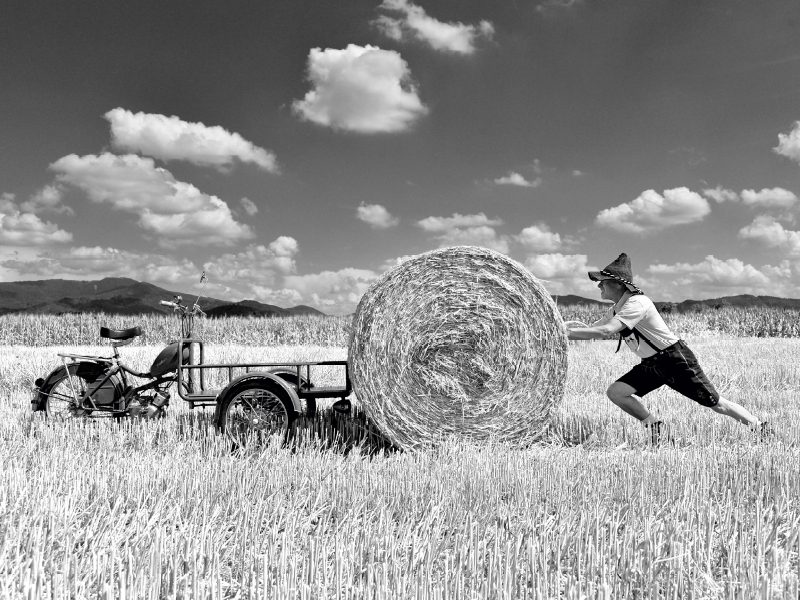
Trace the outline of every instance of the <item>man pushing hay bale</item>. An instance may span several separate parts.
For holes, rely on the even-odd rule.
[[[355,391],[369,417],[394,444],[405,449],[427,445],[449,434],[481,442],[490,439],[522,446],[542,438],[552,409],[562,399],[567,369],[567,344],[564,325],[555,304],[540,282],[522,265],[500,253],[485,248],[462,246],[431,251],[411,258],[384,274],[364,294],[355,312],[349,347],[350,374]]]

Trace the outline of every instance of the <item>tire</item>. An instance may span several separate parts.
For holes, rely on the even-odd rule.
[[[227,436],[237,448],[253,444],[267,444],[274,440],[284,445],[288,440],[291,426],[296,417],[289,394],[276,383],[263,379],[243,381],[232,388],[221,401],[218,425],[219,431]]]
[[[269,370],[269,371],[282,379],[298,388],[304,388],[311,387],[311,383],[304,376],[300,376],[299,386],[298,383],[297,373],[292,371],[286,371],[281,368]],[[309,398],[305,400],[306,405],[305,416],[312,419],[316,414],[316,400],[313,398]]]
[[[94,410],[79,408],[80,400],[91,385],[104,375],[105,370],[102,366],[88,362],[69,364],[68,372],[62,367],[50,374],[40,390],[40,410],[43,410],[49,419],[60,420],[66,420],[71,418],[88,417],[93,416]],[[116,376],[112,376],[111,384],[116,390],[115,394],[120,394],[121,385]]]
[[[46,389],[41,390],[46,394],[43,408],[48,418],[58,420],[65,420],[71,418],[91,416],[92,411],[78,408],[80,399],[85,393],[91,382],[84,373],[73,373],[71,378],[65,374],[56,380]]]

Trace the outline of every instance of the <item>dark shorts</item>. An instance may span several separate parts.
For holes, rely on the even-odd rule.
[[[653,356],[645,359],[617,380],[630,386],[636,390],[635,394],[641,397],[662,386],[666,385],[701,405],[709,407],[714,406],[718,403],[720,396],[703,371],[693,353],[683,341],[680,340],[673,345]]]

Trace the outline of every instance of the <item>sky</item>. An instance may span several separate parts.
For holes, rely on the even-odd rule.
[[[795,0],[510,0],[500,2],[445,0],[96,1],[5,0],[0,11],[0,281],[129,277],[173,290],[193,292],[205,270],[208,296],[233,301],[251,299],[280,306],[310,305],[329,314],[350,314],[372,281],[407,257],[448,245],[477,245],[499,250],[526,266],[551,293],[600,298],[586,271],[605,267],[624,251],[631,258],[634,280],[653,300],[676,301],[746,294],[800,298],[800,4]]]

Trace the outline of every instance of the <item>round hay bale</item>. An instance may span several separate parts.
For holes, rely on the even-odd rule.
[[[567,367],[567,340],[561,314],[542,284],[524,266],[500,253],[482,247],[460,246],[431,251],[406,260],[375,281],[363,296],[355,312],[349,344],[349,368],[354,390],[367,415],[395,445],[407,449],[427,445],[451,434],[479,441],[492,439],[521,447],[541,439],[553,408],[563,396]]]

